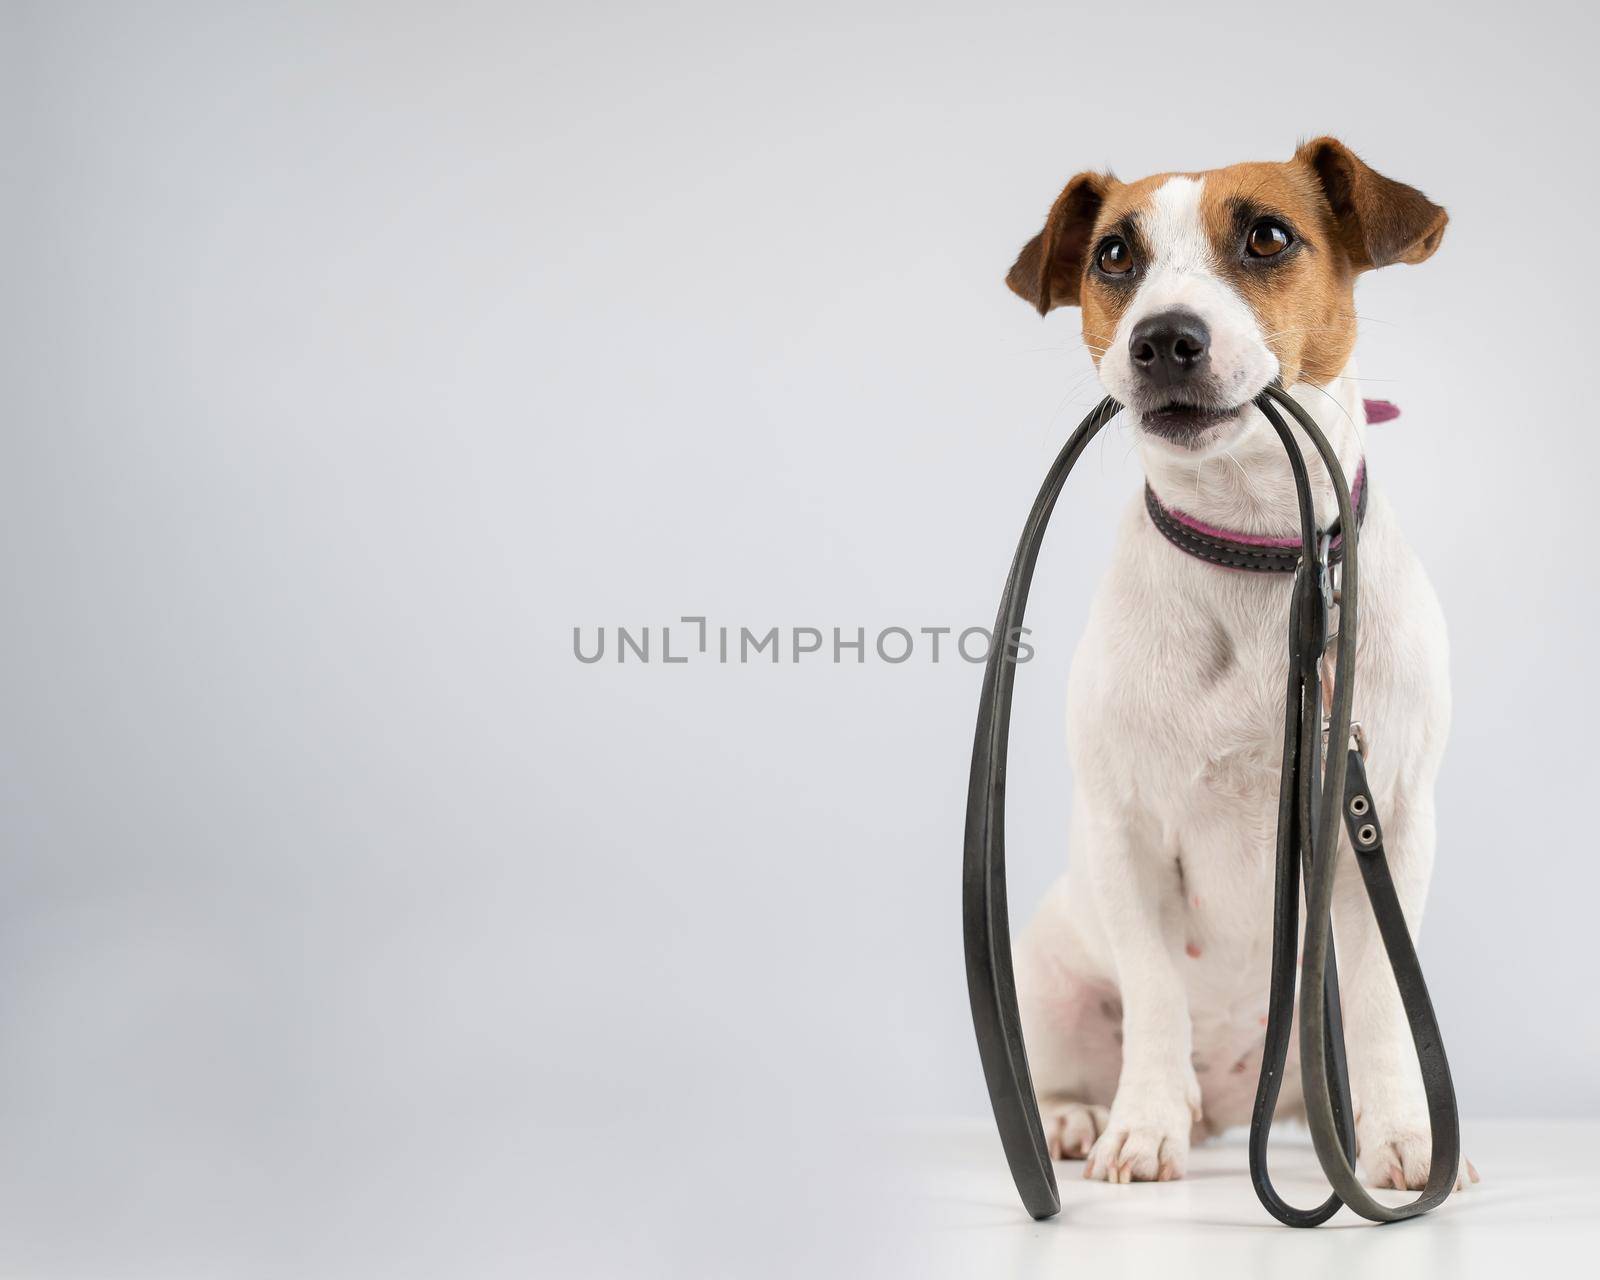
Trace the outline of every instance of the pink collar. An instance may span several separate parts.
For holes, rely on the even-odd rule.
[[[1386,400],[1374,399],[1365,399],[1363,402],[1367,421],[1369,425],[1390,421],[1400,416],[1400,409],[1394,404]]]

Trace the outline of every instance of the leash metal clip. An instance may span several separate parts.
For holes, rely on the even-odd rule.
[[[1368,740],[1361,722],[1352,720],[1350,726],[1350,745],[1354,746],[1363,762],[1368,760]],[[1324,755],[1328,751],[1331,731],[1331,718],[1325,713],[1322,719],[1321,733]]]
[[[1368,759],[1368,740],[1360,721],[1352,720],[1350,724],[1349,745],[1354,746],[1363,762]],[[1321,737],[1324,755],[1330,750],[1331,717],[1325,710],[1321,723]]]

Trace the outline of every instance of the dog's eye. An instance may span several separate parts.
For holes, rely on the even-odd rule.
[[[1263,219],[1255,224],[1249,231],[1246,241],[1247,251],[1253,256],[1259,258],[1270,258],[1280,253],[1291,244],[1290,232],[1280,223],[1271,219]]]
[[[1131,250],[1127,243],[1120,238],[1113,237],[1102,244],[1098,259],[1099,269],[1106,274],[1116,276],[1125,274],[1132,269],[1133,261]]]

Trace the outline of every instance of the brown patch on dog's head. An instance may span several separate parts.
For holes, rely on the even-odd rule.
[[[1285,386],[1304,379],[1321,384],[1337,376],[1349,360],[1357,337],[1352,287],[1355,272],[1343,248],[1314,173],[1293,162],[1240,164],[1206,174],[1201,208],[1209,239],[1214,248],[1217,273],[1246,301],[1255,316],[1264,342],[1277,358]],[[1269,249],[1285,236],[1288,243],[1269,256],[1258,256],[1249,248],[1252,235],[1260,235]]]
[[[1353,286],[1359,272],[1397,262],[1420,263],[1437,249],[1449,218],[1416,189],[1378,174],[1335,138],[1322,137],[1301,145],[1289,161],[1241,164],[1196,174],[1160,174],[1130,184],[1106,174],[1082,172],[1071,180],[1054,203],[1042,232],[1027,243],[1007,277],[1007,284],[1044,314],[1058,306],[1081,305],[1083,335],[1096,363],[1128,339],[1121,322],[1132,307],[1139,319],[1141,290],[1173,253],[1185,253],[1183,271],[1202,269],[1223,284],[1255,314],[1258,342],[1269,348],[1285,386],[1304,379],[1322,384],[1335,377],[1349,360],[1356,339]],[[1196,179],[1202,184],[1191,215],[1201,224],[1188,239],[1203,243],[1205,261],[1197,267],[1192,243],[1174,248],[1172,224],[1157,216],[1158,193],[1174,178]],[[1108,247],[1120,241],[1134,265],[1117,275],[1099,268]]]

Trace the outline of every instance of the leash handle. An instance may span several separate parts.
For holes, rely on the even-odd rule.
[[[1459,1118],[1447,1057],[1420,966],[1381,846],[1381,832],[1359,752],[1347,748],[1351,730],[1359,593],[1358,531],[1347,484],[1336,454],[1312,416],[1280,386],[1269,386],[1255,402],[1279,435],[1293,463],[1300,447],[1273,403],[1289,411],[1317,449],[1334,490],[1346,539],[1340,594],[1340,633],[1331,700],[1328,761],[1321,782],[1323,802],[1315,806],[1312,856],[1306,877],[1306,920],[1299,999],[1301,1067],[1307,1117],[1318,1159],[1337,1197],[1370,1221],[1393,1222],[1421,1215],[1442,1203],[1453,1190],[1460,1166]],[[1328,1047],[1335,1028],[1324,997],[1326,976],[1332,969],[1331,907],[1340,825],[1356,817],[1350,806],[1358,797],[1365,812],[1350,834],[1363,880],[1409,1023],[1423,1079],[1432,1134],[1431,1173],[1420,1196],[1401,1206],[1387,1206],[1372,1197],[1356,1175],[1345,1119],[1349,1113],[1342,1061]],[[1274,949],[1274,983],[1284,958]],[[1372,840],[1358,841],[1369,818]],[[1321,652],[1296,656],[1320,661]],[[1320,741],[1320,719],[1312,721]],[[1305,467],[1296,471],[1297,490]],[[1298,647],[1300,632],[1295,631],[1291,642]],[[1257,1111],[1252,1130],[1264,1119]]]

